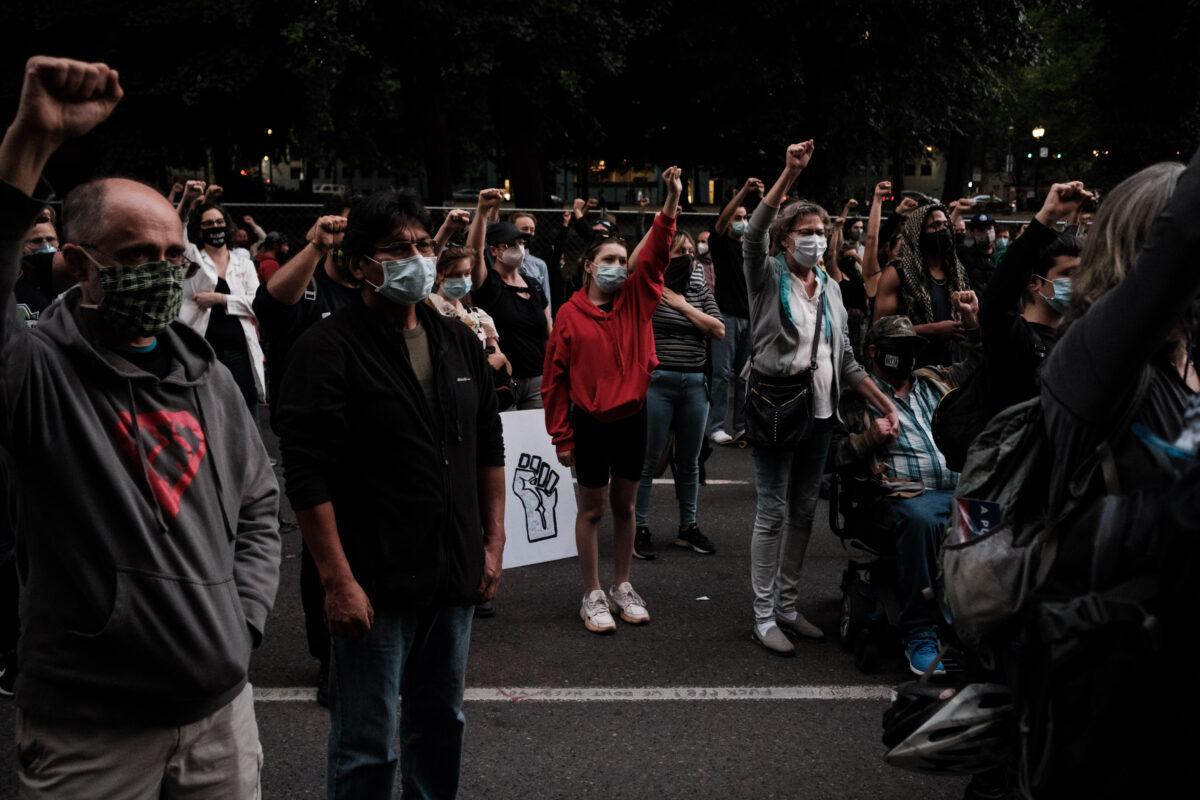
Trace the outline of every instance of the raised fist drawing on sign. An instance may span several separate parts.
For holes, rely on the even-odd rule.
[[[558,499],[557,487],[559,477],[550,464],[533,455],[522,453],[515,471],[512,489],[524,505],[528,541],[533,542],[556,537],[558,532],[556,514]]]

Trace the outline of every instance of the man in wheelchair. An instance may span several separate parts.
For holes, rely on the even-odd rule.
[[[898,623],[911,672],[920,675],[931,669],[934,675],[946,674],[939,657],[938,621],[927,598],[937,574],[938,552],[948,524],[958,473],[951,471],[935,445],[931,428],[935,407],[971,367],[966,363],[949,367],[930,366],[913,371],[917,352],[925,343],[906,316],[885,316],[873,324],[868,334],[864,352],[871,378],[896,406],[901,423],[898,431],[892,428],[883,414],[856,394],[845,393],[840,402],[840,415],[847,429],[836,448],[834,459],[843,486],[856,494],[854,506],[865,513],[846,518],[849,525],[860,528],[864,542],[880,551],[889,549],[895,555],[895,587],[899,609]],[[965,338],[977,338],[977,304],[972,293],[962,292],[955,295]]]

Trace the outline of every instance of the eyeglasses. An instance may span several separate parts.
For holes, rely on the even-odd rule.
[[[226,222],[222,219],[218,220],[211,220],[201,221],[198,226],[202,229],[209,229],[221,227],[221,228],[226,227]]]
[[[185,278],[191,278],[200,268],[200,264],[191,260],[183,253],[176,256],[169,256],[163,259],[171,266],[183,272]],[[88,248],[103,256],[117,265],[129,267],[137,267],[149,263],[153,263],[157,260],[143,261],[133,264],[127,264],[115,256],[92,244],[84,243],[77,243],[80,248]]]
[[[376,251],[408,257],[416,253],[424,255],[432,255],[436,249],[436,242],[432,237],[413,240],[398,240],[381,244]]]

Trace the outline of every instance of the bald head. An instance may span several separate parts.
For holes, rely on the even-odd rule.
[[[70,192],[64,201],[64,218],[67,242],[96,244],[113,233],[114,226],[122,228],[126,234],[144,225],[155,228],[176,227],[182,236],[182,225],[173,207],[157,190],[139,181],[123,178],[101,178],[81,185]]]

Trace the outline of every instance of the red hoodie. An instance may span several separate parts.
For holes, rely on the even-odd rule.
[[[657,365],[651,319],[662,298],[663,278],[675,232],[675,219],[658,214],[639,254],[637,266],[614,299],[612,312],[605,312],[588,299],[586,289],[579,289],[558,312],[546,351],[541,387],[547,428],[559,453],[574,449],[574,435],[568,414],[572,403],[603,422],[621,419],[634,415],[644,404],[652,371]]]

